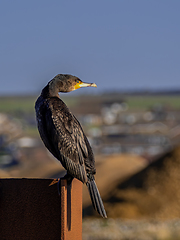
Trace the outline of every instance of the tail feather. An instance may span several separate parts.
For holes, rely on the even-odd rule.
[[[103,218],[107,218],[106,211],[105,211],[103,203],[99,192],[95,182],[94,180],[89,180],[87,183],[87,185],[90,195],[92,203],[92,204],[94,208]]]

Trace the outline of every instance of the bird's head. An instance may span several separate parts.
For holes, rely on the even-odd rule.
[[[55,94],[56,96],[58,92],[70,92],[83,87],[96,87],[98,86],[94,83],[88,83],[84,82],[78,78],[78,77],[66,74],[58,74],[48,83],[50,92],[54,95]]]

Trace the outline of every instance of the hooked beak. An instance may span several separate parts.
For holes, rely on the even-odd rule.
[[[98,86],[94,83],[90,83],[80,82],[75,85],[75,89],[78,89],[84,87],[96,87]]]

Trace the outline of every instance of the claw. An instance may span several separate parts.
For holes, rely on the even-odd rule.
[[[53,181],[48,185],[51,186],[59,182],[60,179],[53,179]]]

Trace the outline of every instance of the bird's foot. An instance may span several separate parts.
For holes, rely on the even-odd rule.
[[[70,174],[67,173],[64,177],[60,178],[58,182],[58,193],[60,196],[61,190],[61,186],[60,181],[63,179],[67,180],[67,186],[71,186],[71,185],[73,178]]]
[[[53,179],[51,183],[48,185],[51,186],[59,182],[59,179]]]
[[[66,179],[67,180],[67,184],[70,185],[71,185],[72,181],[74,177],[71,177],[73,176],[67,173],[63,178],[60,179]]]

